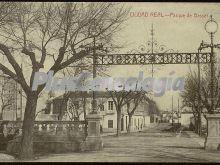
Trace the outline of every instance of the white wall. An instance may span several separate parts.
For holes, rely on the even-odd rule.
[[[4,111],[3,114],[3,120],[11,120],[9,121],[13,120],[16,120],[16,116],[15,112],[17,111],[14,110],[6,110],[8,111]]]
[[[190,118],[194,116],[193,115],[192,113],[182,113],[181,116],[180,120],[181,124],[181,125],[185,126],[189,126],[190,124]]]
[[[113,110],[109,110],[108,107],[108,101],[112,101],[112,98],[97,98],[97,100],[98,106],[101,102],[104,106],[104,111],[100,111],[100,109],[97,111],[99,111],[101,116],[102,116],[101,125],[104,132],[109,132],[116,131],[117,127],[117,115],[114,103],[113,104]],[[146,114],[144,111],[146,111],[146,106],[144,106],[145,104],[138,106],[136,111],[132,118],[131,129],[134,130],[138,130],[138,126],[140,131],[142,125],[142,128],[150,124],[150,116],[145,116],[143,115]],[[122,110],[123,122],[123,131],[126,131],[128,126],[129,118],[127,114],[127,111],[126,106],[123,106]],[[91,104],[92,98],[88,98],[86,103],[87,115],[91,110]],[[108,128],[108,122],[109,120],[113,120],[113,128]],[[82,105],[80,97],[79,99],[75,99],[79,101],[80,101],[80,110],[82,113]],[[80,120],[84,120],[84,115],[85,114],[81,113],[80,118]],[[67,116],[66,114],[63,120],[69,120],[68,114]],[[127,116],[127,120],[126,122],[126,118]],[[135,121],[136,119],[136,123],[135,125]],[[138,120],[139,121],[139,125],[138,124]]]
[[[104,118],[101,120],[101,124],[103,128],[104,133],[105,132],[109,132],[114,131],[117,129],[117,117],[116,113],[112,115],[107,115],[102,117]],[[148,116],[145,117],[145,120],[143,116],[134,116],[136,115],[132,116],[131,126],[131,130],[140,130],[142,125],[142,129],[144,127],[144,123],[145,121],[145,125],[149,125],[150,123],[150,117]],[[123,131],[126,131],[128,127],[129,119],[128,115],[124,115],[123,118]],[[109,128],[108,127],[108,120],[113,120],[113,129]],[[138,126],[138,122],[139,120],[139,124]],[[126,120],[127,117],[127,122]],[[135,122],[136,120],[136,124]]]
[[[144,118],[144,122],[145,126],[151,125],[150,124],[150,116],[145,116]]]
[[[113,115],[107,115],[103,116],[103,119],[101,120],[101,124],[104,132],[111,132],[117,129],[117,116],[115,112]],[[113,120],[113,128],[108,128],[108,120]]]

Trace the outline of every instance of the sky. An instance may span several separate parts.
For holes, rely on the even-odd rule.
[[[154,31],[154,37],[159,45],[165,45],[167,49],[172,49],[176,52],[196,52],[202,40],[207,43],[210,43],[210,39],[209,35],[205,30],[204,26],[211,14],[218,24],[220,24],[220,4],[208,3],[139,3],[133,3],[126,3],[126,6],[131,7],[131,9],[127,20],[122,29],[115,39],[118,43],[126,47],[119,52],[125,53],[132,50],[140,48],[141,45],[146,45],[147,41],[151,39],[150,31],[153,23]],[[190,70],[196,70],[196,65],[180,64],[171,64],[173,65],[154,66],[155,73],[154,74],[154,79],[159,78],[164,76],[168,76],[170,72],[174,71],[176,73],[171,77],[175,78],[185,76],[189,73]],[[140,70],[144,72],[144,77],[151,77],[151,65],[146,65],[144,66],[113,66],[108,69],[107,73],[113,77],[127,77],[132,76],[137,77]],[[177,107],[178,98],[181,106],[181,99],[179,95],[180,92],[167,91],[163,97],[152,97],[157,103],[161,110],[171,110],[172,103],[171,100],[173,96],[175,110]],[[214,40],[216,44],[220,42],[220,29],[215,33]],[[138,17],[139,13],[144,13],[144,15]],[[219,54],[219,50],[215,50],[218,54]]]
[[[126,7],[131,7],[127,21],[122,26],[122,30],[115,36],[114,40],[116,45],[123,45],[124,48],[118,50],[121,53],[127,53],[130,51],[140,49],[141,45],[146,45],[147,41],[151,40],[150,30],[153,24],[154,30],[154,38],[158,45],[164,45],[167,50],[171,48],[175,52],[196,52],[202,40],[208,43],[210,42],[210,38],[207,32],[205,31],[204,26],[211,14],[219,25],[220,27],[220,4],[214,3],[159,3],[130,2],[124,3]],[[151,77],[151,65],[140,66],[131,65],[133,66],[112,66],[107,69],[106,73],[114,78],[115,77],[137,77],[140,71],[144,71],[144,77]],[[161,77],[168,76],[169,78],[169,73],[173,72],[173,79],[184,76],[185,77],[190,70],[196,70],[197,66],[185,64],[183,65],[174,64],[172,65],[154,66],[154,78],[157,79]],[[181,104],[181,99],[178,91],[168,91],[161,97],[150,97],[156,101],[161,110],[171,110],[171,100],[173,95],[174,109],[176,109],[178,99],[180,99],[180,106]],[[45,107],[46,94],[44,98],[40,96],[37,109],[40,110]],[[220,28],[214,36],[214,43],[220,43]],[[45,66],[45,68],[41,70],[46,72],[50,66],[49,61]],[[139,13],[143,13],[141,17],[137,17]],[[27,67],[25,72],[29,71]],[[24,61],[25,57],[21,60]]]

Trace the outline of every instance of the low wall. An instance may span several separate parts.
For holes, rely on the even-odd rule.
[[[56,153],[73,152],[77,152],[81,150],[80,146],[81,144],[85,139],[83,138],[75,138],[64,136],[45,135],[43,137],[38,135],[36,135],[34,136],[33,145],[33,149],[35,153]],[[17,136],[16,138],[8,142],[7,149],[7,153],[12,154],[16,154],[19,152],[20,148],[21,136]]]
[[[87,133],[87,123],[84,121],[35,121],[34,130],[34,137],[33,141],[34,145],[34,152],[46,152],[59,153],[75,151],[80,151],[80,147],[81,143],[85,140]],[[17,132],[17,133],[14,139],[8,142],[7,147],[7,152],[11,154],[17,154],[20,149],[21,138],[21,134],[22,122],[20,121],[6,121],[4,125],[4,131],[2,132],[6,132],[6,137],[7,136],[9,136],[7,134],[11,134]],[[16,130],[21,130],[19,131]]]

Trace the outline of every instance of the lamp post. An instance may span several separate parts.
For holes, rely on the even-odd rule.
[[[220,44],[214,44],[213,42],[214,38],[214,34],[218,31],[218,25],[216,21],[214,20],[212,16],[211,16],[209,20],[206,22],[205,27],[206,32],[210,35],[210,40],[211,40],[210,44],[206,44],[203,42],[202,42],[200,47],[201,49],[210,48],[211,50],[210,62],[211,78],[210,86],[211,104],[209,114],[206,114],[205,117],[207,121],[207,134],[204,145],[205,145],[205,149],[210,150],[218,150],[219,142],[219,122],[220,116],[219,114],[215,114],[215,110],[214,101],[215,97],[214,94],[215,90],[214,85],[215,72],[214,63],[215,58],[214,55],[214,48],[216,48],[220,49]]]
[[[197,95],[198,93],[197,99],[198,97],[198,127],[199,125],[198,132],[201,137],[201,110],[202,112],[201,107],[201,95],[200,90],[201,92],[201,87],[200,76],[201,78],[200,72],[200,68],[199,55],[201,51],[201,44],[200,47],[198,49],[198,55],[197,59],[198,61],[198,65],[197,63],[198,69],[197,68],[198,72],[198,91]]]
[[[96,50],[98,50],[102,51],[107,52],[107,48],[104,48],[102,44],[97,45],[96,40],[98,32],[97,33],[96,29],[98,25],[97,26],[96,21],[94,18],[93,23],[91,27],[89,32],[91,36],[91,37],[93,40],[91,44],[86,46],[81,45],[80,48],[85,48],[87,51],[88,53],[91,49],[92,51],[92,65],[93,79],[95,79],[97,74],[96,63]],[[91,103],[92,107],[92,112],[90,113],[95,114],[99,113],[97,111],[97,106],[96,93],[94,89],[92,92],[92,99]]]
[[[90,32],[89,30],[89,35],[91,35],[92,40],[93,38],[92,45],[88,46],[84,46],[82,45],[79,47],[84,48],[89,51],[90,50],[92,49],[92,69],[93,79],[97,78],[96,77],[96,64],[95,66],[96,58],[96,48],[97,50],[96,41],[96,23],[95,19],[94,19],[91,25]],[[90,113],[94,114],[97,114],[97,102],[95,92],[96,91],[92,90],[92,102],[91,100],[92,112]]]
[[[220,48],[220,45],[218,44],[213,44],[214,35],[218,30],[218,26],[217,22],[213,19],[212,15],[211,15],[209,20],[205,23],[205,28],[206,32],[210,35],[210,44],[207,44],[202,41],[202,43],[200,45],[199,50],[201,51],[202,49],[209,48],[211,49],[210,63],[211,63],[210,69],[211,73],[210,88],[211,105],[211,112],[209,113],[214,113],[214,98],[215,100],[214,95],[214,78],[215,74],[214,63],[215,58],[214,55],[214,48]]]
[[[210,34],[211,42],[210,49],[211,47],[211,58],[210,56],[211,60],[210,58],[211,62],[211,85],[210,83],[211,91],[211,108],[213,113],[214,113],[214,109],[213,108],[214,102],[213,102],[214,97],[213,93],[214,95],[214,59],[213,44],[213,39],[214,35],[213,37],[214,33],[218,30],[218,25],[212,18],[212,16],[211,16],[209,21],[206,22],[205,26],[205,30]]]
[[[96,44],[95,35],[93,38],[93,79],[97,78],[96,77],[96,68],[95,63],[96,59],[95,54],[96,56],[96,49],[95,48]],[[95,92],[93,89],[92,94],[93,98],[92,99],[92,113],[97,113],[97,102],[95,94]]]
[[[97,90],[93,88],[92,93],[92,111],[86,116],[87,126],[87,135],[85,141],[84,140],[82,144],[81,142],[80,149],[81,151],[85,150],[89,151],[94,150],[101,150],[103,147],[102,139],[100,133],[101,124],[100,123],[102,118],[98,112],[97,107],[96,93],[95,90]],[[96,54],[96,50],[103,50],[103,45],[101,44],[97,46],[96,45],[96,39],[98,36],[98,32],[95,30],[99,29],[95,19],[94,19],[89,32],[93,40],[90,46],[81,46],[81,48],[83,47],[87,49],[87,51],[88,53],[91,49],[92,51],[92,63],[93,69],[92,67],[93,73],[93,79],[97,78],[96,77],[96,58],[97,60]]]

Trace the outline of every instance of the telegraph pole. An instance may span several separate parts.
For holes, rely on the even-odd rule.
[[[153,25],[152,23],[151,30],[151,52],[153,56],[154,50],[154,30]],[[152,64],[152,79],[153,77],[154,73],[153,66],[153,62]]]
[[[172,128],[173,126],[173,94],[172,96]]]
[[[178,100],[178,125],[179,123],[179,115],[180,114],[179,107],[179,97]]]

